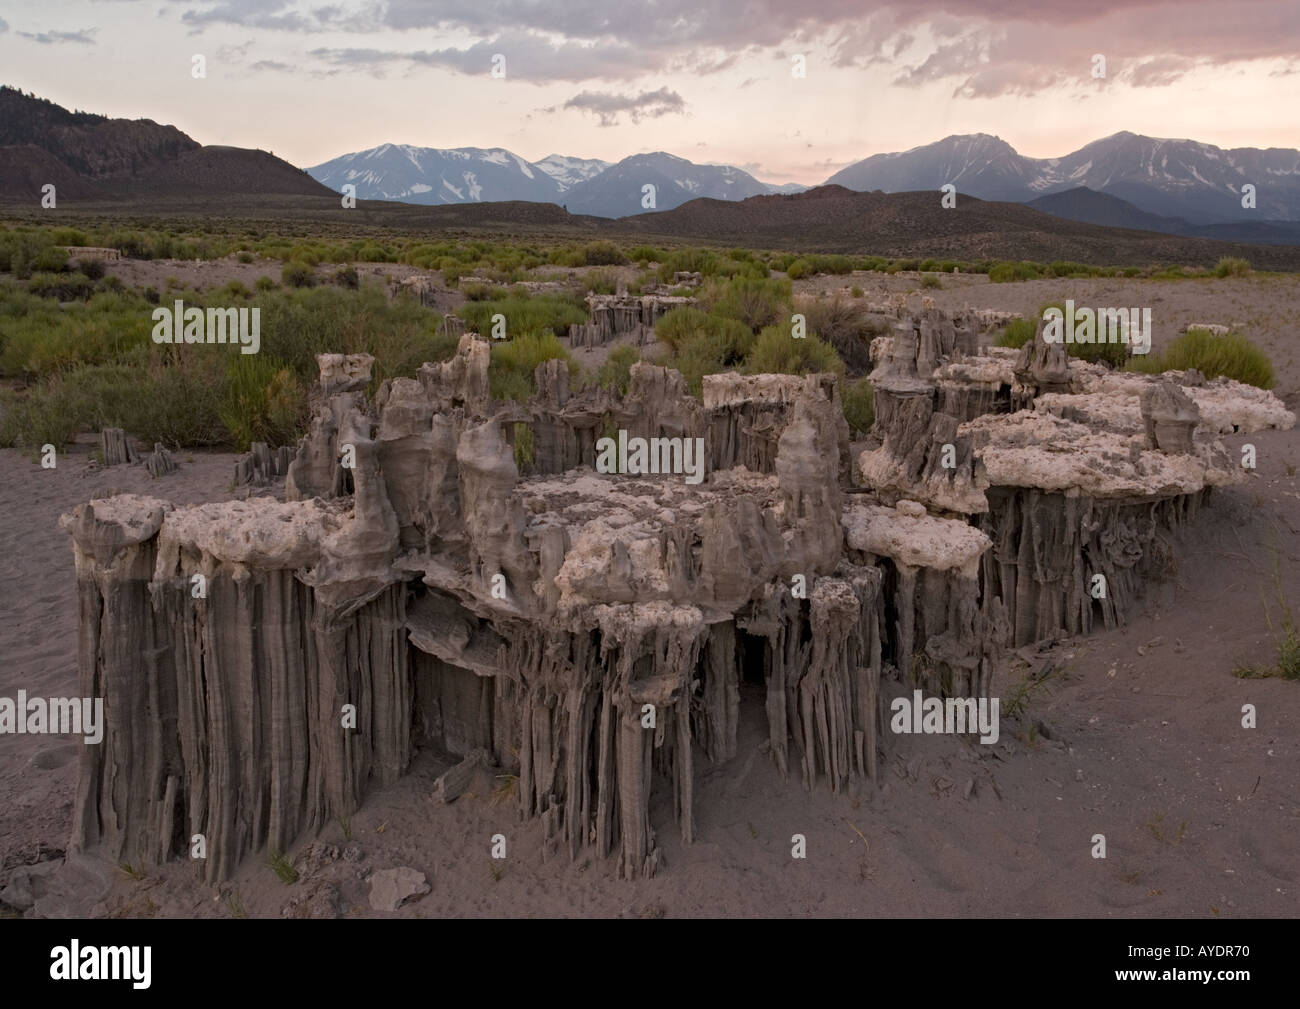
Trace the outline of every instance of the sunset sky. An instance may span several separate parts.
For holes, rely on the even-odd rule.
[[[871,154],[908,149],[956,133],[995,133],[1028,157],[1056,157],[1119,130],[1223,145],[1300,148],[1300,2],[1189,2],[925,0],[880,4],[835,0],[653,0],[622,3],[599,0],[475,0],[303,3],[286,0],[7,0],[0,12],[0,80],[71,108],[173,124],[203,143],[261,147],[303,167],[386,142],[438,147],[504,147],[532,161],[552,153],[612,160],[661,149],[695,161],[738,165],[764,181],[817,184],[842,167]],[[207,79],[191,77],[193,54],[206,57]],[[1106,56],[1106,79],[1092,78],[1094,53]],[[505,57],[505,78],[490,76],[495,53]],[[795,54],[804,55],[806,77],[792,77]]]

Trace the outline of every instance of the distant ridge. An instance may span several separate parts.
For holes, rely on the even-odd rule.
[[[554,154],[533,163],[504,148],[435,148],[396,144],[384,144],[368,150],[346,154],[307,169],[312,177],[339,192],[343,185],[355,185],[358,198],[440,205],[525,200],[561,204],[574,213],[614,218],[651,209],[670,209],[701,195],[737,200],[760,193],[801,190],[802,186],[780,186],[764,183],[738,168],[722,165],[697,164],[664,152],[633,155],[616,163]],[[655,186],[654,208],[643,207],[644,185]]]
[[[191,198],[221,194],[305,196],[336,196],[303,171],[266,152],[221,146],[203,146],[173,126],[162,126],[150,120],[113,119],[88,113],[74,112],[11,87],[0,87],[0,201],[7,203],[39,203],[44,185],[53,183],[60,201],[136,200]]]

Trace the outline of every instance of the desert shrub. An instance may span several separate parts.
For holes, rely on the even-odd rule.
[[[793,261],[787,265],[784,272],[790,280],[798,280],[810,275],[812,271],[811,265],[807,259],[800,258]]]
[[[622,265],[628,262],[628,258],[616,244],[607,240],[588,243],[583,249],[584,261],[585,265],[593,266],[610,265]]]
[[[261,275],[255,282],[255,289],[260,292],[266,292],[275,289],[277,286],[276,282],[270,277],[266,275]]]
[[[660,250],[650,246],[643,245],[635,247],[628,252],[628,258],[632,261],[642,263],[657,263],[664,257],[664,253]]]
[[[988,270],[988,276],[991,283],[997,283],[1016,282],[1037,279],[1043,275],[1037,264],[1026,262],[1000,262],[991,266]]]
[[[585,251],[578,249],[557,248],[552,250],[548,258],[550,262],[554,265],[570,268],[577,268],[587,265]]]
[[[789,322],[776,326],[767,327],[759,335],[754,347],[745,362],[745,371],[751,374],[777,373],[801,375],[824,372],[844,373],[844,365],[832,346],[811,333],[803,338],[793,338]]]
[[[93,282],[80,272],[72,273],[43,273],[33,273],[27,285],[30,292],[40,297],[56,299],[60,301],[73,301],[88,298],[95,288]]]
[[[727,280],[712,278],[704,285],[698,295],[698,304],[710,313],[742,322],[756,333],[766,326],[775,324],[780,318],[788,315],[792,295],[790,280],[777,278],[763,279],[751,276],[738,276]]]
[[[224,370],[237,357],[247,357],[228,353],[176,356],[157,347],[149,349],[147,365],[143,364],[144,354],[138,354],[143,363],[140,368],[131,368],[133,382],[143,373],[146,377],[145,387],[109,426],[119,426],[137,437],[148,447],[159,442],[175,447],[187,446],[208,447],[233,445],[231,434],[221,421],[218,410],[224,385]],[[302,430],[306,421],[305,395]]]
[[[1022,318],[1011,320],[1001,331],[994,340],[994,346],[1018,349],[1033,339],[1037,329],[1037,318]]]
[[[867,435],[874,423],[874,391],[868,379],[862,378],[843,383],[841,394],[842,409],[852,437],[859,438]]]
[[[583,285],[586,291],[598,294],[615,294],[618,286],[619,275],[615,270],[606,268],[589,270],[583,278]]]
[[[727,370],[726,361],[729,351],[726,341],[720,333],[706,328],[697,330],[680,342],[666,364],[682,373],[690,392],[697,397],[702,397],[702,376]]]
[[[500,399],[510,399],[523,402],[536,391],[534,374],[538,365],[547,360],[559,358],[568,362],[571,375],[577,372],[577,365],[571,359],[568,351],[550,331],[537,334],[524,334],[507,341],[493,342],[489,373],[491,396]]]
[[[92,408],[89,396],[74,384],[75,372],[64,376],[56,376],[48,382],[26,389],[0,388],[0,445],[36,452],[46,443],[60,448],[88,425],[88,416]]]
[[[1209,380],[1222,376],[1263,389],[1271,389],[1275,381],[1274,369],[1267,355],[1243,335],[1232,332],[1217,336],[1206,330],[1192,328],[1173,341],[1160,354],[1134,355],[1128,362],[1127,370],[1154,373],[1170,370],[1197,369]]]
[[[757,333],[741,321],[714,315],[712,332],[721,342],[723,350],[723,359],[726,366],[739,365],[751,351],[757,339]]]
[[[660,260],[657,272],[659,281],[663,283],[671,283],[675,272],[698,272],[705,276],[712,276],[717,272],[720,258],[717,254],[709,250],[694,248],[687,248],[666,252]]]
[[[853,262],[848,256],[836,254],[834,255],[815,255],[806,257],[813,273],[841,275],[851,273],[853,269]]]
[[[65,250],[51,245],[38,250],[31,261],[32,272],[62,272],[68,268],[68,258]]]
[[[50,239],[53,244],[60,246],[86,246],[92,244],[91,238],[87,232],[73,227],[56,227],[50,230]]]
[[[342,267],[335,271],[330,280],[337,286],[356,290],[359,286],[359,276],[355,267],[350,265]]]
[[[61,272],[67,267],[67,256],[65,250],[54,247],[51,237],[43,231],[7,230],[0,233],[0,270],[13,272],[17,278],[26,280],[35,272]]]
[[[287,444],[297,439],[305,426],[307,414],[307,396],[305,386],[287,365],[268,355],[239,355],[231,359],[217,410],[235,448],[245,451],[254,440],[276,445]]]
[[[0,338],[0,376],[35,378],[80,365],[106,363],[134,348],[148,343],[152,325],[147,302],[134,294],[95,293],[86,303],[75,303],[65,308],[50,300],[23,292],[22,297],[12,293],[5,301],[6,316]]]
[[[728,278],[747,277],[757,279],[766,279],[770,276],[770,272],[766,265],[756,260],[739,261],[728,257],[718,259],[713,276]]]
[[[315,354],[329,352],[354,353],[368,352],[376,357],[371,376],[375,385],[390,377],[412,377],[423,362],[444,360],[455,352],[456,338],[438,332],[441,317],[411,301],[399,299],[389,303],[380,285],[367,285],[356,291],[330,287],[270,292],[259,297],[263,354],[269,352],[287,364],[304,382],[313,383],[318,372]]]
[[[1091,363],[1105,364],[1112,368],[1123,368],[1129,357],[1128,344],[1121,342],[1095,342],[1093,343],[1067,343],[1066,348],[1069,355]]]
[[[1237,277],[1249,275],[1251,271],[1249,262],[1245,258],[1231,257],[1223,257],[1218,260],[1213,272],[1215,276],[1221,278],[1231,276]]]
[[[304,261],[296,259],[290,259],[283,264],[281,272],[281,281],[286,287],[297,288],[304,288],[313,286],[315,282],[315,275],[313,267]]]
[[[700,332],[709,331],[712,327],[712,322],[707,312],[692,306],[679,306],[664,314],[655,324],[656,339],[668,345],[672,352],[676,353],[683,343],[693,338]]]
[[[504,298],[466,303],[457,312],[471,330],[488,336],[492,330],[492,316],[499,314],[505,317],[506,339],[513,339],[526,335],[539,335],[544,331],[567,334],[570,325],[587,321],[587,312],[581,294],[544,294],[530,297],[508,296]]]
[[[625,395],[630,384],[630,373],[632,365],[640,361],[640,354],[636,347],[626,344],[621,344],[613,347],[606,359],[591,378],[592,384],[621,396]]]
[[[255,257],[253,253],[248,251],[239,251],[236,256],[237,261],[243,264],[250,264],[254,261]]]
[[[395,262],[397,257],[385,247],[372,240],[367,240],[349,250],[350,259],[355,262],[370,263]]]
[[[287,260],[302,262],[314,267],[327,258],[328,250],[315,243],[299,243],[291,247],[286,257]]]
[[[865,296],[862,288],[857,286],[853,286],[850,291],[851,298],[859,299]]]
[[[924,289],[942,289],[943,285],[941,279],[932,273],[928,273],[922,277],[920,283],[920,287]]]
[[[158,441],[173,445],[212,446],[230,444],[230,436],[215,410],[224,378],[221,358],[213,355],[189,356],[175,362],[154,349],[140,348],[121,363],[87,365],[54,374],[49,380],[23,390],[7,392],[0,429],[0,443],[35,451],[48,442],[60,447],[79,432],[119,426],[148,447]]]
[[[493,297],[495,293],[499,293],[500,289],[492,285],[472,283],[462,285],[458,288],[468,301],[486,301]]]
[[[706,335],[709,339],[707,359],[716,355],[719,367],[740,362],[749,352],[755,340],[755,332],[743,322],[688,306],[682,306],[665,314],[656,325],[656,338],[669,346],[674,355],[682,353],[684,345]],[[701,348],[696,348],[694,352],[697,359],[703,360]]]
[[[800,299],[796,304],[796,310],[805,316],[807,332],[820,338],[832,347],[851,375],[865,374],[871,368],[870,345],[872,339],[884,332],[884,327],[872,320],[862,308],[836,295],[828,299]]]

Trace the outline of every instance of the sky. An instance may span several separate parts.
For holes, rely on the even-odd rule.
[[[1057,157],[1120,130],[1235,147],[1300,147],[1300,1],[1214,0],[914,0],[874,3],[845,0],[261,0],[6,0],[0,11],[0,80],[69,108],[174,125],[200,142],[266,149],[303,168],[387,142],[436,147],[504,147],[531,161],[553,153],[610,160],[660,149],[697,162],[737,165],[764,181],[818,184],[844,166],[873,154],[905,150],[957,133],[994,133],[1031,158]],[[194,56],[203,56],[205,77],[194,77]]]

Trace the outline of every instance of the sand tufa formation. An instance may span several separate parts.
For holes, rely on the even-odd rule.
[[[369,403],[370,357],[324,354],[312,428],[290,460],[259,450],[238,471],[260,483],[285,470],[285,496],[184,507],[133,495],[93,501],[64,516],[79,573],[81,693],[105,698],[106,739],[83,753],[72,844],[140,865],[184,855],[194,834],[206,837],[205,878],[223,880],[252,852],[288,849],[298,838],[358,809],[368,788],[394,782],[424,743],[516,776],[520,816],[542,819],[547,855],[593,847],[630,878],[652,875],[660,860],[649,794],[667,788],[682,841],[692,841],[694,763],[734,757],[742,681],[762,682],[771,759],[810,788],[875,778],[888,696],[917,687],[935,695],[985,697],[1004,648],[1120,622],[1146,577],[1166,559],[1163,532],[1188,519],[1209,489],[1243,479],[1217,436],[1296,422],[1271,393],[1194,374],[1129,375],[1063,358],[1039,338],[1019,352],[981,349],[982,320],[970,312],[949,317],[929,305],[874,344],[877,446],[852,458],[835,375],[708,375],[696,400],[677,371],[636,363],[626,394],[572,386],[565,362],[543,362],[527,404],[491,399],[488,343],[467,333],[453,359],[383,383]],[[641,475],[598,473],[598,445],[621,432],[671,461],[675,445],[702,438],[706,480],[693,486],[675,472]],[[445,801],[458,792],[453,774],[439,787]]]

